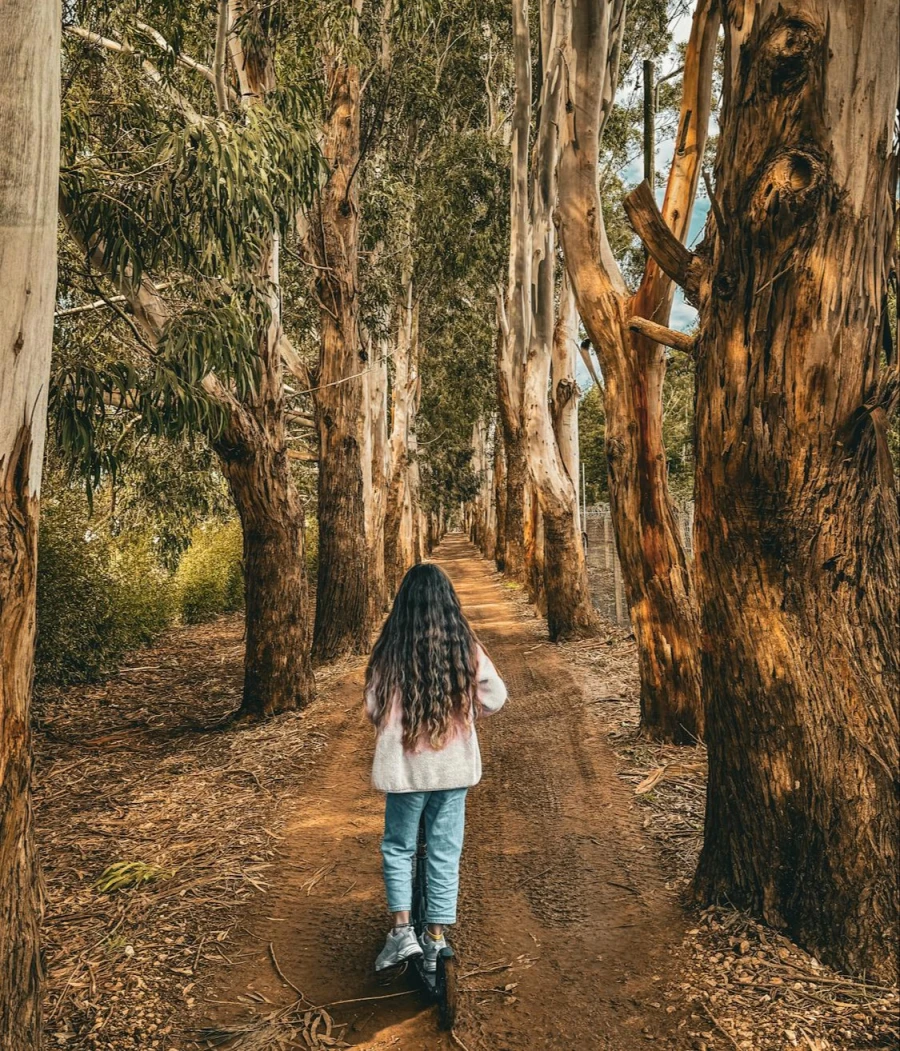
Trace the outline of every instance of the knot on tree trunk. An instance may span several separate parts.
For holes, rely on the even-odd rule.
[[[765,38],[759,51],[754,54],[754,49],[748,47],[745,54],[752,57],[757,73],[757,88],[764,97],[778,97],[797,92],[806,82],[815,63],[814,59],[822,45],[824,37],[822,29],[802,19],[781,14],[774,17],[762,27],[761,32]]]
[[[808,149],[791,148],[780,149],[763,164],[752,190],[747,214],[751,228],[757,230],[765,226],[783,227],[785,235],[795,229],[798,223],[815,213],[823,191],[826,167],[822,159]]]

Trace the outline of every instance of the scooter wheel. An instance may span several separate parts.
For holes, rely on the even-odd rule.
[[[458,1000],[458,961],[456,956],[450,953],[438,955],[436,963],[436,990],[438,1002],[439,1020],[439,1027],[446,1032],[452,1029],[456,1020]]]

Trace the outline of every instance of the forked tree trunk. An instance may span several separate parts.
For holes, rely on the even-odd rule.
[[[40,883],[32,827],[30,708],[34,658],[37,538],[55,297],[60,108],[59,100],[60,8],[54,0],[7,0],[0,8],[0,57],[9,88],[0,100],[0,308],[0,650],[0,1047],[5,1051],[35,1051],[41,1044],[39,921],[41,913]]]
[[[322,149],[330,175],[320,194],[318,212],[309,224],[316,265],[316,285],[320,304],[320,355],[315,396],[320,445],[318,484],[319,555],[313,652],[318,661],[332,660],[346,653],[367,653],[371,626],[363,478],[363,373],[369,363],[359,337],[358,252],[359,243],[360,76],[355,57],[332,53],[326,57],[327,115]]]
[[[532,269],[530,338],[525,368],[523,411],[529,472],[533,484],[535,549],[530,559],[531,589],[545,608],[551,640],[593,636],[600,628],[590,595],[584,549],[581,541],[576,484],[566,469],[554,429],[549,396],[556,329],[556,241],[552,215],[556,201],[560,119],[564,72],[562,48],[568,32],[569,5],[561,0],[544,0],[542,7],[542,81],[539,118],[533,160],[531,214]]]
[[[624,0],[593,0],[574,6],[567,66],[576,72],[569,81],[560,170],[560,235],[581,318],[602,363],[611,510],[633,630],[637,639],[641,682],[641,720],[644,731],[657,739],[692,744],[702,734],[703,718],[699,692],[697,614],[692,599],[690,577],[667,486],[665,449],[662,443],[662,351],[654,345],[640,352],[629,326],[633,307],[605,234],[598,188],[598,159],[602,130],[615,93],[625,9]],[[710,4],[705,0],[698,8],[686,57],[685,90],[678,136],[679,148],[697,173],[702,156],[712,65],[707,28]],[[667,193],[668,220],[685,232],[693,198],[685,189],[697,180],[671,177]],[[633,304],[646,303],[653,274],[646,274]]]
[[[708,708],[709,784],[704,845],[696,885],[704,900],[725,899],[788,931],[818,956],[842,969],[886,981],[896,979],[898,956],[898,706],[897,598],[900,593],[900,525],[886,433],[886,419],[896,405],[899,365],[887,331],[887,279],[894,245],[897,156],[891,156],[900,73],[897,9],[893,0],[775,0],[727,4],[724,107],[716,173],[717,212],[724,225],[710,231],[711,266],[703,290],[697,384],[696,561],[702,615],[704,692]]]

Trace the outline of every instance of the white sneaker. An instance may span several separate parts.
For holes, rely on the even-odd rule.
[[[375,967],[376,971],[381,971],[398,965],[408,959],[421,956],[423,951],[416,937],[413,927],[408,926],[391,929],[387,935],[385,945],[376,960]]]
[[[436,940],[426,928],[419,937],[418,941],[424,956],[423,967],[426,972],[432,973],[436,971],[436,960],[441,951],[448,945],[442,933]]]

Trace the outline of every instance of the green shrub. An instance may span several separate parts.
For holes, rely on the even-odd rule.
[[[72,491],[46,502],[42,510],[39,537],[37,592],[37,632],[35,670],[37,681],[61,684],[93,681],[113,671],[127,651],[152,641],[172,622],[175,610],[172,580],[160,569],[147,539],[112,539],[102,524],[90,520],[83,494]]]
[[[235,521],[222,525],[205,526],[195,531],[191,546],[182,557],[175,577],[181,620],[186,623],[196,623],[210,619],[218,614],[242,609],[244,598],[243,571],[242,567],[243,545],[240,523]]]

